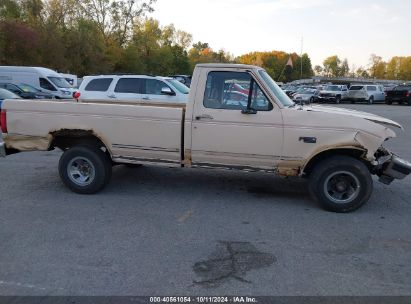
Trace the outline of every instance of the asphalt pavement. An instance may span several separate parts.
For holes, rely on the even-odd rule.
[[[374,192],[368,204],[352,214],[337,214],[323,211],[309,198],[306,181],[292,178],[284,179],[268,174],[210,170],[176,169],[148,166],[131,169],[124,166],[114,167],[112,181],[105,190],[95,195],[77,195],[65,188],[59,178],[57,168],[60,152],[44,152],[22,153],[0,160],[0,295],[234,295],[411,295],[411,177],[388,186],[375,182]],[[344,105],[339,106],[372,112],[400,122],[406,131],[397,131],[399,137],[388,142],[388,147],[407,159],[411,159],[411,107],[378,105]]]

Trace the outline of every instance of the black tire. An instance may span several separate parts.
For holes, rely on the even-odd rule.
[[[341,102],[341,96],[337,96],[335,100],[336,105],[337,104],[340,104]]]
[[[410,106],[411,106],[411,100],[409,100],[408,102],[407,100],[407,105]]]
[[[314,97],[311,97],[309,103],[314,103]]]
[[[356,101],[353,99],[351,99],[350,102],[351,104],[355,104]]]
[[[112,166],[111,161],[107,155],[103,151],[96,147],[92,146],[74,146],[64,152],[59,161],[59,173],[62,180],[65,185],[74,192],[82,194],[93,194],[103,189],[110,180],[112,172]],[[79,163],[82,162],[82,166],[88,171],[86,174],[74,173],[75,168],[79,168]],[[89,174],[87,181],[82,182],[81,178]],[[76,170],[80,172],[81,168]],[[68,173],[71,169],[72,173]]]
[[[387,100],[384,102],[388,105],[392,105],[392,101],[391,100]]]
[[[368,100],[368,104],[373,104],[374,102],[374,97],[372,96],[370,96]]]
[[[371,175],[367,167],[360,161],[354,158],[347,156],[336,156],[323,160],[314,167],[312,172],[309,177],[309,190],[312,197],[326,210],[341,213],[345,213],[355,211],[365,204],[370,198],[373,188],[373,183]],[[353,190],[353,193],[349,194],[350,190]],[[341,199],[335,198],[341,195]]]

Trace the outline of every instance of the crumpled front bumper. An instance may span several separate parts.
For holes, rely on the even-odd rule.
[[[393,154],[388,157],[384,157],[379,166],[379,168],[376,173],[379,177],[379,181],[385,184],[389,184],[395,179],[403,179],[411,173],[411,163]]]

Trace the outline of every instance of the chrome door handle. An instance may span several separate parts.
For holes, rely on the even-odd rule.
[[[113,95],[108,95],[109,98],[116,98],[116,95],[112,94]]]
[[[197,116],[194,118],[197,120],[202,120],[202,119],[206,120],[210,120],[214,119],[211,115],[205,114]]]
[[[149,100],[151,99],[147,96],[142,97],[143,100]]]

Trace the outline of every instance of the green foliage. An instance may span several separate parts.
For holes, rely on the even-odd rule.
[[[307,54],[303,54],[301,57],[295,53],[290,54],[280,51],[273,51],[271,52],[254,52],[240,56],[237,60],[239,63],[255,65],[265,68],[267,72],[274,80],[286,82],[302,78],[308,78],[313,76],[313,72],[310,58]],[[292,66],[293,67],[286,65],[290,57],[292,62]],[[301,61],[302,63],[302,76],[301,73]]]
[[[197,63],[240,63],[261,66],[276,80],[287,81],[310,77],[314,74],[309,54],[284,53],[279,51],[265,52],[253,52],[236,58],[225,50],[214,51],[208,43],[199,41],[193,44],[192,35],[184,31],[175,28],[173,24],[161,26],[158,20],[145,17],[153,10],[152,5],[157,0],[0,0],[0,65],[19,65],[42,66],[79,75],[120,72],[158,74],[164,75],[173,74],[190,74]],[[380,56],[372,55],[368,70],[361,68],[351,72],[363,77],[369,77],[411,80],[411,57],[394,57],[385,63]],[[324,60],[324,67],[316,66],[315,70],[317,75],[345,76],[350,74],[348,63],[346,59],[342,61],[335,55]],[[292,66],[286,65],[291,57]]]

